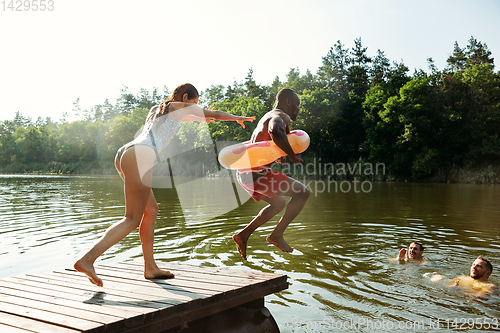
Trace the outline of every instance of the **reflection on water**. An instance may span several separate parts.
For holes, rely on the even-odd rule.
[[[427,273],[436,272],[450,278],[460,275],[468,275],[470,266],[479,254],[492,259],[494,270],[490,280],[499,285],[500,251],[500,186],[443,184],[374,183],[371,193],[313,193],[303,211],[284,233],[287,240],[296,249],[293,254],[284,254],[264,241],[276,224],[278,217],[259,228],[249,240],[247,262],[242,261],[230,237],[246,225],[264,205],[250,201],[229,213],[207,221],[203,216],[214,207],[200,207],[196,212],[198,219],[185,219],[175,189],[156,189],[155,194],[160,207],[156,231],[155,250],[157,259],[201,265],[218,266],[282,273],[289,275],[290,289],[266,298],[267,305],[283,332],[326,331],[378,331],[359,323],[378,325],[384,320],[388,323],[425,322],[427,332],[430,324],[440,320],[442,330],[447,327],[445,321],[479,319],[500,320],[500,295],[496,294],[477,298],[458,288],[448,288],[445,283],[431,283]],[[69,267],[99,238],[107,227],[121,217],[124,208],[122,182],[118,177],[4,176],[0,176],[0,277],[47,271]],[[141,257],[140,242],[136,231],[105,253],[100,259],[112,262]],[[388,259],[395,257],[402,246],[407,246],[414,239],[425,245],[425,256],[432,260],[426,265],[400,263]],[[335,325],[351,324],[350,329],[335,329]]]

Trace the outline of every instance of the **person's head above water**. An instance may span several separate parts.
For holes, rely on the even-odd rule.
[[[492,272],[493,268],[491,262],[486,258],[482,256],[479,256],[473,263],[470,270],[470,277],[478,281],[487,281]]]
[[[421,243],[416,242],[412,242],[409,247],[408,253],[408,257],[413,260],[423,260],[422,254],[423,255],[424,248]]]

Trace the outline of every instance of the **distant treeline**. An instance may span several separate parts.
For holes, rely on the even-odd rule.
[[[304,75],[292,68],[283,82],[277,76],[270,86],[260,85],[254,81],[252,68],[244,80],[228,86],[214,85],[202,92],[200,104],[240,115],[260,117],[274,106],[276,93],[283,87],[293,88],[301,97],[301,109],[298,119],[291,127],[305,130],[311,136],[311,145],[303,156],[306,163],[316,161],[338,165],[351,163],[384,164],[385,175],[370,175],[371,179],[391,180],[471,182],[500,182],[500,72],[494,72],[494,60],[486,44],[471,37],[466,47],[461,48],[456,41],[445,69],[438,70],[431,57],[427,59],[429,67],[426,71],[419,69],[410,74],[409,68],[402,62],[391,62],[380,49],[370,58],[360,38],[355,40],[355,46],[349,50],[339,41],[328,51],[315,75],[308,70]],[[0,171],[13,173],[36,172],[67,173],[114,173],[113,159],[117,149],[130,140],[143,124],[149,108],[169,95],[168,89],[141,90],[134,95],[125,87],[114,104],[107,101],[88,110],[81,110],[78,98],[71,111],[79,117],[80,121],[66,122],[67,114],[59,121],[39,118],[34,122],[17,111],[15,119],[0,122]],[[213,141],[247,141],[257,122],[248,125],[245,129],[232,122],[208,123]],[[205,174],[205,167],[200,170],[186,167],[186,175]],[[192,140],[193,136],[180,132],[179,141]],[[368,176],[359,174],[337,175],[332,176],[348,178]]]

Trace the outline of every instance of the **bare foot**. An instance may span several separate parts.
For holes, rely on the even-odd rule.
[[[283,237],[276,238],[276,239],[271,236],[270,236],[266,238],[267,242],[273,245],[274,245],[284,252],[290,253],[292,252],[294,248],[288,245],[284,239]]]
[[[145,269],[144,273],[144,277],[147,279],[167,279],[174,278],[174,274],[169,271],[163,270],[157,267],[155,268],[151,268]]]
[[[232,236],[232,237],[235,242],[237,246],[237,249],[239,253],[244,260],[247,260],[246,253],[247,239],[243,239],[240,235],[236,234]]]
[[[92,283],[100,287],[104,286],[102,281],[97,275],[95,271],[92,263],[90,264],[86,263],[83,259],[79,259],[74,265],[74,268],[79,272],[86,274],[91,283]]]

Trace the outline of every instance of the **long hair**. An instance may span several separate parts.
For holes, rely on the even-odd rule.
[[[185,83],[178,86],[173,92],[170,97],[168,97],[163,101],[160,104],[158,108],[152,108],[147,117],[146,122],[153,120],[157,118],[162,115],[166,114],[168,111],[168,104],[171,102],[182,102],[182,99],[185,93],[186,95],[187,93],[188,99],[193,99],[199,97],[199,93],[197,89],[191,83]]]

